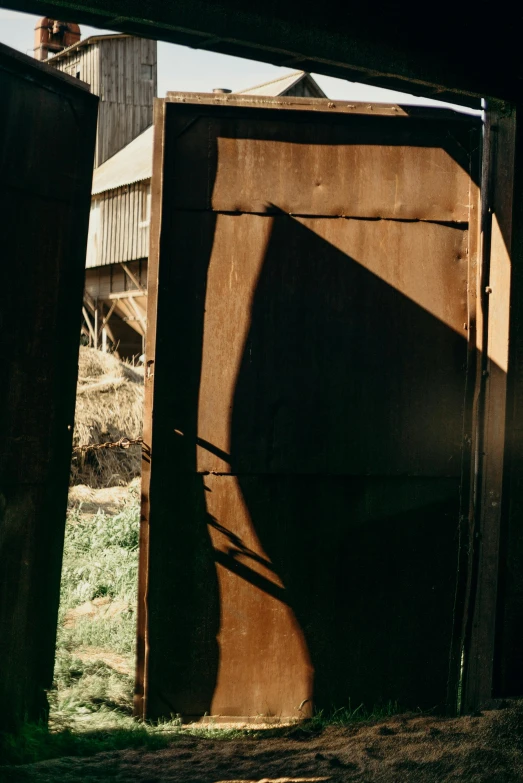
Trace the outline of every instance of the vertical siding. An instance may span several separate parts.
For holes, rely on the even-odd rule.
[[[81,80],[90,84],[92,92],[100,97],[99,118],[95,159],[95,166],[99,166],[153,123],[153,101],[157,91],[157,45],[154,41],[123,35],[116,37],[102,38],[73,50],[70,54],[48,62],[53,67],[75,77],[79,72]],[[152,79],[146,78],[141,65],[152,66]]]
[[[98,258],[101,257],[101,219],[100,200],[94,198],[91,203],[88,237],[86,256],[86,267],[93,267],[98,265]]]
[[[98,127],[95,157],[95,166],[99,166],[152,124],[153,100],[157,91],[157,45],[155,41],[126,36],[98,40],[75,50],[49,65],[74,77],[79,73],[81,80],[90,84],[92,92],[100,96]],[[92,201],[86,262],[87,269],[148,257],[149,244],[148,199],[151,184],[142,182],[96,196]],[[152,79],[144,78],[142,65],[152,66]]]
[[[85,46],[77,48],[68,55],[56,60],[52,59],[47,62],[50,66],[75,78],[80,72],[80,79],[90,85],[92,93],[98,95],[100,82],[99,73],[99,47],[97,41]]]
[[[84,45],[73,50],[68,54],[63,56],[58,59],[50,59],[47,64],[57,70],[61,71],[90,85],[92,94],[99,95],[100,81],[100,49],[97,41]],[[100,154],[99,131],[97,131],[94,162],[96,167],[100,158]]]
[[[85,280],[85,290],[94,298],[103,298],[107,297],[112,293],[118,293],[135,288],[119,264],[114,265],[107,265],[87,270]],[[140,260],[128,263],[128,267],[132,273],[136,276],[142,287],[146,288],[147,282],[147,260]]]
[[[150,209],[150,182],[141,182],[97,195],[92,199],[86,262],[87,268],[91,268],[146,258],[148,257]]]
[[[51,59],[48,64],[52,67],[73,77],[77,77],[78,72],[80,79],[90,85],[92,94],[100,95],[100,49],[98,41],[95,41],[74,50],[69,54],[56,60]],[[100,147],[99,132],[97,132],[95,155],[95,166],[97,165],[100,157]]]
[[[108,159],[152,124],[153,101],[157,90],[157,43],[153,41],[128,36],[120,38],[100,40],[100,57],[101,67],[100,88],[99,141],[97,157],[97,165]],[[144,78],[142,65],[152,65],[152,79]]]

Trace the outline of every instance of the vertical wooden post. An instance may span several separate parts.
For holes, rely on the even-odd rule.
[[[98,299],[97,299],[94,306],[94,343],[93,348],[98,348],[98,340],[100,336],[99,314],[98,313]]]
[[[506,505],[505,480],[507,437],[506,423],[509,364],[509,340],[511,329],[509,317],[512,294],[512,221],[513,207],[516,115],[514,106],[501,104],[488,107],[486,121],[483,193],[482,239],[482,267],[479,278],[479,294],[481,303],[480,368],[482,376],[478,409],[478,422],[475,497],[475,521],[472,540],[473,555],[468,633],[465,642],[465,661],[463,689],[463,708],[468,711],[484,706],[494,695],[495,666],[500,573],[504,567],[501,559],[503,511]]]
[[[98,350],[99,330],[99,312],[98,299],[95,303],[94,314],[94,343],[93,347]]]
[[[523,696],[523,457],[523,122],[523,99],[516,106],[513,122],[514,153],[512,221],[511,232],[512,282],[510,306],[510,333],[507,414],[507,446],[504,482],[503,521],[501,541],[501,560],[502,566],[500,575],[494,696]],[[511,176],[505,178],[505,189],[511,193]]]
[[[86,325],[88,333],[89,343],[89,347],[93,347],[94,341],[94,331],[93,327],[88,310],[86,306],[82,307],[82,312]]]

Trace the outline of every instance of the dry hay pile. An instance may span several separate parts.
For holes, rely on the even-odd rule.
[[[132,439],[141,437],[143,412],[143,371],[121,362],[112,355],[91,348],[81,347],[80,353],[73,446],[98,444],[126,437]],[[126,449],[108,449],[73,453],[71,472],[71,485],[84,484],[96,488],[123,485],[140,475],[141,451],[139,444]]]

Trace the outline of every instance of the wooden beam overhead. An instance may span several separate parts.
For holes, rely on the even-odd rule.
[[[141,289],[137,290],[132,290],[120,292],[112,293],[107,295],[107,299],[112,300],[129,299],[140,298],[146,296],[147,294],[144,290]]]
[[[146,8],[137,0],[6,0],[6,6],[16,10],[59,18],[74,18],[77,22],[228,54],[301,69],[479,107],[480,96],[510,100],[518,93],[520,70],[517,35],[519,29],[513,11],[493,14],[485,0],[476,3],[473,14],[465,2],[437,6],[429,20],[419,14],[419,3],[407,2],[399,6],[386,3],[340,5],[330,0],[318,5],[311,0],[246,4],[240,0],[190,0],[175,0],[169,3],[151,2]],[[476,58],[471,69],[470,46],[485,37],[488,18],[489,56]]]

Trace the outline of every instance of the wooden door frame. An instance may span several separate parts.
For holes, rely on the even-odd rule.
[[[475,407],[475,456],[472,479],[473,489],[469,546],[470,558],[469,589],[462,655],[462,712],[470,712],[489,705],[496,694],[497,669],[501,666],[499,639],[503,597],[500,587],[503,583],[507,560],[504,556],[504,530],[511,503],[508,484],[511,419],[509,401],[513,361],[516,357],[517,345],[510,346],[516,313],[512,312],[513,284],[512,266],[515,259],[514,233],[519,229],[513,223],[515,195],[516,111],[515,105],[493,103],[486,109],[483,151],[482,204],[479,228],[478,305],[478,366]]]
[[[494,656],[495,624],[489,611],[497,602],[497,586],[486,575],[494,569],[497,575],[499,555],[499,533],[501,521],[499,504],[487,506],[477,501],[479,485],[485,498],[494,492],[501,496],[504,431],[500,434],[488,416],[488,411],[497,410],[498,419],[505,417],[507,377],[488,377],[488,355],[482,351],[482,344],[489,345],[495,340],[507,346],[508,336],[494,318],[485,319],[485,314],[503,306],[510,290],[510,275],[495,284],[501,292],[492,306],[487,290],[500,265],[500,256],[491,250],[490,234],[487,229],[491,222],[490,200],[479,199],[472,205],[469,229],[469,362],[473,363],[474,371],[468,382],[467,399],[470,403],[470,415],[464,426],[465,440],[462,484],[465,489],[461,510],[459,567],[467,570],[456,598],[454,631],[449,671],[460,672],[460,661],[466,660],[461,667],[461,704],[455,704],[456,680],[450,673],[448,707],[450,713],[462,708],[475,709],[492,683],[493,667],[479,667],[472,664],[478,645],[492,646],[491,661]],[[414,107],[407,112],[402,106],[380,105],[337,105],[333,102],[260,97],[254,102],[251,96],[233,95],[204,95],[196,93],[168,93],[166,100],[157,100],[155,107],[155,135],[153,161],[151,233],[149,258],[147,355],[153,357],[146,362],[144,444],[142,483],[142,515],[139,595],[147,596],[148,519],[154,384],[154,347],[156,339],[156,296],[159,284],[158,265],[160,251],[162,184],[163,165],[165,153],[163,129],[166,103],[198,103],[211,106],[222,105],[275,108],[396,117],[409,113],[421,118],[434,117],[435,109]],[[489,130],[483,146],[490,165],[484,168],[482,192],[492,180],[498,182],[497,192],[505,186],[510,159],[511,113],[501,104],[489,112]],[[138,640],[135,715],[147,717],[147,608],[144,601],[138,610]],[[502,116],[504,168],[500,177],[499,153],[494,158],[492,145],[488,146],[494,121]],[[478,461],[479,449],[487,442],[498,458],[493,468]],[[480,527],[490,532],[480,548],[478,533]],[[437,109],[438,115],[444,118],[446,109]],[[506,202],[505,211],[512,206]]]

